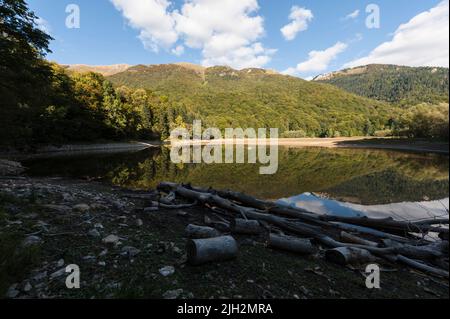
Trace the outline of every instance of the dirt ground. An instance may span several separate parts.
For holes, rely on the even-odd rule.
[[[290,299],[343,298],[444,298],[449,299],[448,281],[430,277],[395,265],[381,264],[381,289],[369,289],[365,287],[364,265],[354,268],[332,264],[323,258],[323,250],[312,256],[304,256],[268,249],[262,237],[236,237],[239,244],[239,254],[237,259],[225,262],[194,266],[187,265],[185,250],[187,239],[183,237],[184,228],[190,223],[204,225],[206,216],[212,216],[209,210],[198,207],[180,210],[170,210],[144,211],[152,197],[158,195],[150,191],[136,194],[152,195],[146,200],[132,198],[136,193],[95,182],[79,180],[20,178],[0,178],[0,295],[9,298],[241,298],[286,298]],[[81,289],[66,289],[64,268],[70,264],[76,264],[80,267]],[[110,244],[104,242],[108,236],[113,239]],[[168,270],[169,275],[164,276],[162,269]]]

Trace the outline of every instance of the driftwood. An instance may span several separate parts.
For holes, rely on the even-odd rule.
[[[193,265],[198,265],[206,263],[211,262],[223,261],[235,258],[237,257],[238,249],[237,244],[235,240],[232,236],[223,236],[219,237],[204,239],[193,239],[188,241],[187,248],[187,258],[189,263]]]
[[[288,251],[301,254],[311,254],[315,252],[314,246],[312,244],[310,239],[305,239],[286,236],[282,236],[273,234],[270,234],[268,244],[269,247]]]
[[[337,247],[339,248],[330,249],[326,251],[325,255],[327,259],[335,263],[342,265],[353,264],[366,263],[374,261],[375,257],[368,251],[364,249],[352,247]]]
[[[285,247],[294,246],[294,240],[305,240],[291,235],[312,239],[316,242],[330,248],[330,259],[339,260],[343,263],[352,262],[362,262],[375,256],[383,258],[391,262],[399,262],[421,271],[438,276],[448,277],[448,269],[438,268],[445,264],[445,253],[448,257],[448,242],[440,242],[432,244],[428,241],[418,238],[415,233],[425,233],[431,231],[437,231],[442,236],[449,233],[447,228],[433,226],[447,224],[449,219],[433,219],[413,223],[389,219],[375,219],[364,217],[343,217],[318,215],[299,208],[290,208],[274,203],[255,199],[250,196],[236,192],[197,188],[164,182],[158,186],[159,190],[171,193],[202,205],[226,218],[231,218],[230,226],[232,230],[244,225],[264,225],[264,228],[279,232],[283,236],[273,235],[272,242],[269,246],[293,251]],[[291,243],[278,240],[278,236],[283,239],[290,238]],[[289,237],[285,236],[284,232],[289,233]],[[360,237],[364,235],[371,239]],[[235,219],[239,220],[237,226]],[[277,246],[278,242],[284,243]],[[251,228],[247,226],[243,229]]]
[[[185,229],[185,237],[193,239],[211,238],[220,236],[221,235],[219,231],[214,228],[210,227],[200,226],[189,224]]]
[[[248,220],[237,218],[238,219],[233,219],[230,224],[230,228],[233,233],[242,234],[252,235],[256,235],[260,234],[263,230],[258,221],[254,220]]]
[[[349,233],[342,231],[340,234],[341,241],[349,243],[358,244],[374,247],[378,247],[378,244],[375,242],[363,239],[359,237],[353,235]]]

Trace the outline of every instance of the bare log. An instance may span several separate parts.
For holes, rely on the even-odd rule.
[[[422,246],[414,246],[406,244],[402,244],[388,239],[384,239],[383,242],[387,247],[392,247],[396,249],[396,253],[408,257],[416,259],[431,259],[443,257],[445,254],[445,249],[447,249],[447,257],[448,255],[448,245],[445,245],[444,242],[436,243],[428,245]]]
[[[263,232],[263,230],[258,221],[254,220],[237,219],[233,219],[230,224],[230,228],[233,233],[252,235],[257,235]]]
[[[210,238],[217,237],[221,235],[219,231],[213,228],[204,226],[201,226],[190,224],[185,228],[185,237],[193,239]]]
[[[369,241],[343,231],[342,231],[340,235],[341,241],[356,244],[365,245],[374,247],[378,247],[378,244],[375,242]]]
[[[231,259],[236,258],[238,253],[238,248],[237,244],[235,240],[232,236],[223,236],[219,237],[204,239],[193,239],[188,241],[187,248],[187,254],[188,262],[193,265],[198,265],[210,262],[214,262],[223,261]]]
[[[374,261],[375,257],[367,250],[359,248],[351,247],[340,247],[336,248],[327,250],[325,255],[328,260],[341,265],[354,264],[360,264]]]
[[[312,254],[315,250],[312,244],[310,239],[304,239],[296,238],[288,236],[284,236],[272,234],[270,234],[268,244],[269,247],[288,251],[301,254]]]

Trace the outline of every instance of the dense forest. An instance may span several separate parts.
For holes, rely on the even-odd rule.
[[[449,97],[449,68],[418,67],[411,67],[392,65],[369,65],[340,71],[316,77],[315,81],[324,83],[328,83],[358,95],[378,100],[397,104],[401,106],[407,106],[416,105],[422,103],[436,104],[443,103],[448,103]]]
[[[192,119],[201,119],[205,126],[222,128],[233,127],[246,127],[261,128],[278,127],[281,133],[292,132],[311,137],[371,135],[377,130],[384,129],[390,118],[390,108],[388,104],[350,94],[333,86],[314,83],[260,69],[246,69],[238,71],[227,67],[202,68],[183,65],[160,65],[146,66],[140,65],[108,77],[116,86],[126,85],[130,87],[151,90],[157,94],[167,96],[172,106],[186,123],[192,123]]]
[[[194,119],[201,119],[205,127],[279,128],[283,137],[323,137],[400,134],[412,137],[448,138],[448,103],[431,107],[427,104],[415,105],[406,108],[349,93],[332,85],[306,81],[260,69],[247,69],[239,71],[226,67],[205,68],[186,64],[135,66],[107,77],[93,72],[81,72],[46,60],[52,38],[39,29],[35,22],[37,18],[28,8],[25,0],[0,0],[0,145],[17,146],[56,143],[109,140],[167,138],[171,129],[180,126],[188,127]],[[434,92],[435,80],[430,80],[430,86],[419,96],[433,96],[429,101],[444,101],[445,97]],[[448,72],[445,82],[448,89]]]

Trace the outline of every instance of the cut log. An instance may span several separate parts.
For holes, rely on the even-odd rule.
[[[185,237],[193,239],[197,239],[208,238],[218,237],[221,235],[219,231],[213,228],[204,226],[201,226],[190,224],[185,228]]]
[[[258,221],[254,220],[236,219],[235,219],[231,221],[230,226],[232,233],[251,235],[257,235],[263,232],[263,230]]]
[[[215,262],[229,260],[237,257],[238,249],[237,244],[235,240],[232,236],[223,236],[219,237],[204,239],[193,239],[188,241],[187,248],[187,254],[188,262],[193,265],[199,265],[210,262]]]
[[[328,260],[341,265],[356,264],[361,264],[371,262],[375,260],[375,258],[368,250],[352,247],[341,247],[327,250],[325,255]]]
[[[310,239],[302,239],[293,237],[270,234],[268,244],[269,247],[283,250],[301,254],[311,254],[315,252],[314,246],[312,244]]]

